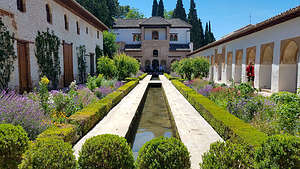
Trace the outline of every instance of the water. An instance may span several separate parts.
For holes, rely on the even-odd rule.
[[[163,91],[161,87],[156,87],[150,86],[145,100],[144,106],[141,112],[137,130],[133,143],[133,145],[132,150],[136,160],[138,153],[138,152],[143,145],[154,138],[162,136],[166,137],[170,137],[174,136],[170,118],[165,100],[164,101]]]

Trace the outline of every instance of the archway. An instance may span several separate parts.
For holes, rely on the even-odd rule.
[[[159,70],[159,61],[156,59],[155,58],[152,62],[152,68],[154,72],[158,72]]]
[[[238,83],[242,82],[241,81],[242,69],[242,64],[243,50],[237,50],[236,53],[236,57],[235,68],[234,81]]]
[[[272,71],[273,55],[274,45],[273,43],[271,44],[262,45],[261,50],[260,66],[259,73],[259,88],[264,89],[271,89],[271,83]]]
[[[227,67],[226,74],[227,72],[226,77],[227,75],[227,80],[232,80],[232,52],[228,52],[227,55]]]
[[[153,57],[158,57],[158,50],[153,50]]]
[[[281,91],[285,91],[296,92],[297,88],[297,63],[299,51],[299,48],[296,42],[292,40],[288,40],[288,41],[282,43],[283,45],[283,49],[281,53],[279,71],[279,90]]]
[[[151,61],[150,60],[146,60],[145,63],[145,70],[146,72],[150,72],[151,70]]]
[[[160,68],[161,70],[159,71],[165,72],[167,68],[167,61],[165,60],[161,60],[161,64]]]

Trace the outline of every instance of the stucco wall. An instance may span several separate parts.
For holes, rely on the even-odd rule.
[[[97,44],[103,49],[103,36],[101,31],[99,31],[100,38],[98,40],[97,35],[97,29],[78,16],[72,13],[68,10],[56,3],[52,0],[26,0],[26,12],[24,13],[17,10],[16,1],[0,1],[0,7],[5,10],[14,14],[14,18],[11,18],[11,20],[15,20],[17,29],[13,30],[17,39],[23,40],[31,42],[29,45],[30,50],[29,52],[31,64],[31,77],[33,86],[37,85],[39,78],[39,70],[36,59],[35,54],[35,46],[34,42],[38,31],[46,31],[48,27],[50,31],[54,31],[55,35],[59,37],[61,41],[65,41],[67,43],[73,43],[73,69],[74,77],[78,80],[78,72],[77,53],[76,48],[81,45],[85,45],[86,47],[87,54],[91,53],[95,53],[95,48]],[[15,66],[15,70],[12,75],[12,77],[9,86],[12,88],[18,88],[19,83],[18,62],[16,60]],[[46,19],[46,12],[45,7],[46,3],[50,5],[52,16],[52,24],[49,24]],[[61,77],[64,73],[63,64],[63,50],[62,45],[59,50],[61,68],[62,72]],[[64,23],[64,15],[67,14],[69,26],[69,30],[65,30]],[[90,72],[90,59],[91,58],[87,57],[87,72]],[[78,21],[80,26],[80,35],[77,34],[76,21]],[[85,31],[87,26],[89,30],[87,35]],[[5,25],[11,28],[11,25],[7,24]]]
[[[190,43],[190,32],[188,28],[171,28],[170,31],[170,33],[177,33],[178,35],[178,41],[170,41],[171,44],[186,44]]]
[[[116,34],[116,41],[119,42],[125,42],[127,44],[140,44],[141,42],[136,41],[135,43],[133,40],[133,34],[136,33],[141,33],[141,29],[114,29],[114,33]]]
[[[152,28],[154,29],[150,28],[152,29],[148,28],[145,28],[145,40],[152,40],[152,32],[154,31],[158,31],[159,33],[159,40],[166,40],[166,29],[164,28]]]

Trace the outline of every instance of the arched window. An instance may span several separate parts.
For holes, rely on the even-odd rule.
[[[152,40],[158,40],[159,39],[159,35],[158,31],[153,31],[152,34]]]
[[[50,9],[49,4],[46,4],[46,8],[47,22],[51,24],[52,24],[52,15]]]
[[[17,0],[17,9],[22,12],[26,12],[25,4],[25,0]]]
[[[158,57],[158,50],[153,50],[153,57]]]
[[[65,30],[69,30],[69,25],[67,15],[65,13],[64,17],[65,25]]]
[[[78,21],[76,23],[77,34],[80,35],[80,29]]]

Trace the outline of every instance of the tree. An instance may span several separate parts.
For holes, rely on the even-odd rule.
[[[164,7],[163,0],[160,0],[159,3],[157,11],[157,16],[159,16],[163,18],[164,18]]]
[[[215,41],[216,41],[216,40],[213,33],[212,32],[211,28],[211,24],[209,20],[209,33],[210,39],[209,43],[211,43]]]
[[[174,9],[173,18],[179,18],[185,21],[186,21],[186,12],[183,6],[182,0],[177,0],[176,8]]]
[[[194,45],[194,49],[196,49],[200,48],[202,43],[203,43],[203,31],[202,24],[200,18],[199,21],[197,15],[196,6],[194,0],[191,0],[191,4],[188,16],[188,23],[192,25],[191,32],[190,30],[191,43],[192,41]]]
[[[157,0],[153,0],[152,11],[152,16],[157,16],[158,4]]]
[[[117,14],[116,18],[125,18],[130,10],[130,6],[128,5],[124,6],[119,6],[118,11],[118,16]]]
[[[205,44],[204,45],[205,41],[205,39],[204,35],[205,37],[204,33],[201,19],[198,19],[198,23],[200,28],[199,31],[200,29],[200,41],[201,39],[199,47],[203,47]]]
[[[103,53],[104,55],[109,57],[112,58],[117,51],[118,49],[118,45],[116,43],[116,35],[112,32],[104,31],[103,34]]]
[[[135,58],[128,56],[125,54],[119,54],[114,57],[114,61],[117,71],[117,75],[119,80],[125,80],[126,78],[136,74],[140,68],[140,64],[139,63]]]
[[[169,11],[165,10],[164,13],[164,18],[169,19],[171,19],[173,15],[174,10]]]
[[[141,14],[139,10],[135,8],[131,8],[127,14],[125,18],[128,19],[139,19],[144,18],[144,15],[142,13]]]
[[[204,45],[206,45],[210,43],[210,37],[208,23],[206,23],[205,31],[204,40]]]

